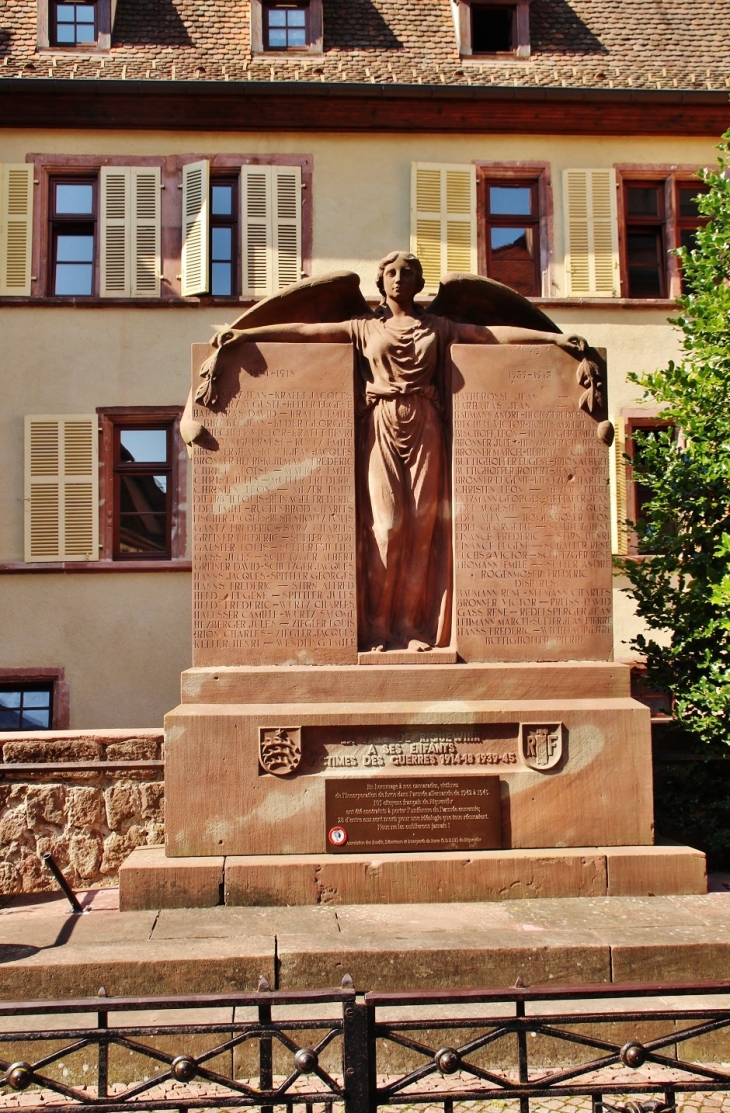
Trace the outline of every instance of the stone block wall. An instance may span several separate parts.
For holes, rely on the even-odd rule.
[[[40,858],[50,850],[72,887],[79,889],[116,885],[120,864],[135,847],[164,842],[164,779],[163,769],[128,770],[59,771],[31,774],[2,769],[10,763],[61,763],[146,760],[160,760],[163,756],[163,730],[114,730],[97,731],[47,731],[0,734],[0,895],[50,891],[59,888]]]

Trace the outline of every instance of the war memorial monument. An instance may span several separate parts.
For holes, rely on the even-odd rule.
[[[358,276],[346,272],[304,281],[254,306],[210,344],[194,345],[191,399],[182,425],[193,459],[194,664],[182,677],[182,703],[166,717],[166,848],[135,850],[120,871],[121,908],[495,900],[507,896],[643,895],[704,892],[704,858],[688,847],[654,845],[650,712],[630,696],[630,668],[613,662],[608,422],[604,358],[580,339],[566,336],[533,304],[495,281],[448,274],[430,307],[413,301],[424,285],[419,261],[395,251],[379,265],[382,304],[373,311],[360,293]]]

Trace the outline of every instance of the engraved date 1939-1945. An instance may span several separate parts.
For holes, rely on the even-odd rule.
[[[311,752],[308,756],[308,764],[315,768],[341,767],[374,769],[389,766],[455,766],[516,765],[518,760],[516,751],[494,752],[461,752],[454,743],[418,743],[394,742],[377,745],[366,745],[344,754],[322,750]]]

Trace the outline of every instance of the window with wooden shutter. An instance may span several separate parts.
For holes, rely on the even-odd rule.
[[[572,169],[564,171],[564,199],[566,291],[568,296],[619,297],[619,268],[616,202],[616,182],[614,169]]]
[[[477,268],[476,249],[476,172],[474,166],[415,163],[412,168],[411,251],[418,256],[423,266],[426,293],[435,293],[443,274],[449,272],[475,273]]]
[[[98,561],[98,421],[95,415],[28,415],[25,420],[25,556],[26,562]]]
[[[161,262],[160,196],[161,176],[159,167],[114,167],[101,167],[101,226],[100,293],[102,297],[159,297]]]
[[[241,168],[242,202],[242,292],[244,296],[261,297],[278,291],[301,278],[301,167],[253,166]]]
[[[101,194],[100,213],[100,296],[105,297],[125,297],[130,287],[129,274],[130,270],[129,229],[129,175],[126,167],[102,167],[100,177]]]
[[[161,253],[160,202],[161,172],[159,167],[138,168],[130,166],[129,171],[131,182],[131,284],[130,297],[160,297]]]
[[[209,180],[209,161],[203,160],[183,166],[183,236],[182,259],[182,282],[181,291],[183,296],[191,296],[209,292],[209,239],[210,235]]]
[[[301,274],[301,168],[297,166],[283,168],[272,166],[273,247],[274,289],[278,290],[299,280]]]
[[[626,433],[624,420],[620,417],[613,421],[615,432],[612,474],[614,498],[613,545],[613,553],[625,556],[628,552],[628,531],[626,523],[628,517],[627,498],[627,462],[625,457],[626,447]]]
[[[0,164],[0,296],[31,296],[31,258],[33,191],[33,166],[24,164]]]

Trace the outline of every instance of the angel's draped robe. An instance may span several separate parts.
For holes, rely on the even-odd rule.
[[[416,323],[405,326],[386,313],[379,316],[353,319],[348,326],[357,353],[360,372],[359,487],[360,521],[359,556],[361,592],[360,607],[361,647],[380,646],[403,648],[414,638],[434,647],[448,645],[451,631],[452,572],[450,497],[446,431],[450,412],[450,386],[446,370],[450,365],[450,346],[456,339],[457,327],[450,320],[423,313]]]

